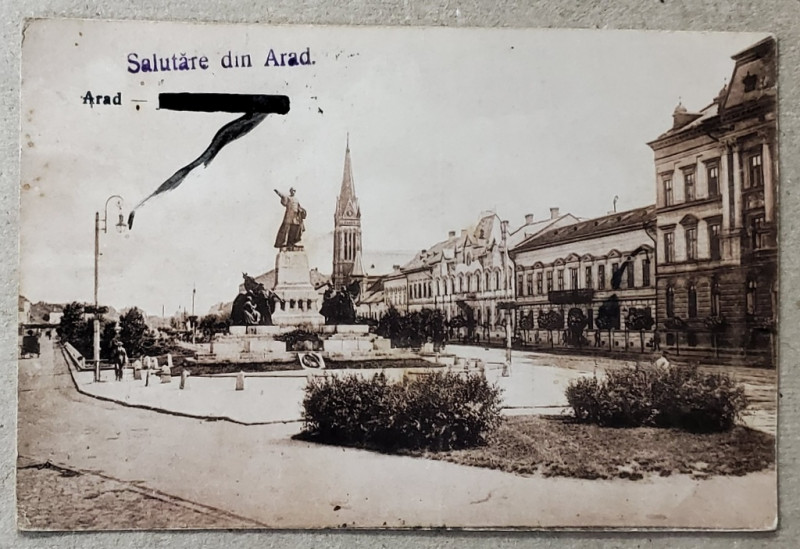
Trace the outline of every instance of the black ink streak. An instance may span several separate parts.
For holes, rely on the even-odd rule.
[[[290,106],[289,97],[281,95],[217,94],[213,93],[160,93],[159,98],[159,108],[169,110],[203,112],[236,112],[245,114],[222,127],[215,135],[211,143],[201,155],[189,164],[181,168],[165,181],[151,194],[139,203],[131,212],[128,219],[128,227],[132,229],[135,211],[151,198],[159,194],[173,189],[180,185],[188,174],[201,164],[207,166],[226,145],[248,133],[262,122],[268,114],[285,114],[289,112]]]

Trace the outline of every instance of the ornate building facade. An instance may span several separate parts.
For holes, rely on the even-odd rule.
[[[732,57],[735,63],[731,79],[707,107],[692,113],[680,104],[673,114],[673,127],[649,144],[654,152],[656,170],[658,254],[656,282],[658,295],[658,326],[665,334],[665,344],[671,347],[695,348],[709,353],[730,352],[760,356],[772,363],[777,312],[777,231],[776,60],[774,39],[766,38]]]
[[[334,214],[334,234],[332,284],[333,288],[338,289],[348,285],[355,279],[362,279],[365,275],[362,263],[362,247],[361,214],[359,203],[355,192],[348,138],[345,154],[343,176]]]
[[[640,345],[640,338],[628,338],[625,331],[633,313],[655,317],[655,285],[654,240],[655,207],[649,206],[550,229],[525,239],[510,251],[515,265],[515,290],[518,322],[522,328],[520,336],[535,342],[542,334],[537,321],[541,315],[555,311],[559,313],[560,325],[548,330],[548,336],[561,343],[571,313],[581,322],[587,338],[587,344],[617,349]],[[651,324],[647,336],[648,342],[653,337]]]
[[[492,211],[482,212],[476,224],[459,232],[450,231],[447,238],[416,254],[414,258],[404,265],[395,267],[392,273],[383,278],[383,293],[387,308],[392,307],[401,312],[413,312],[426,308],[442,310],[448,321],[459,318],[473,322],[477,334],[482,337],[503,335],[505,319],[513,317],[497,305],[514,300],[514,265],[507,251],[520,241],[550,228],[568,225],[579,220],[570,214],[560,215],[558,208],[551,208],[549,218],[535,222],[532,215],[526,216],[525,223],[513,231],[509,230],[507,221],[503,221]]]

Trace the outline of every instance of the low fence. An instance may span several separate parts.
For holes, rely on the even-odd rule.
[[[85,359],[81,353],[71,344],[68,342],[63,342],[63,347],[66,353],[70,358],[75,366],[79,369],[86,369]]]

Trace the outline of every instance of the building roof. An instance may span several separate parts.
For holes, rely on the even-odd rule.
[[[775,40],[770,35],[732,56],[735,61],[730,80],[720,91],[710,104],[696,112],[689,112],[680,103],[673,113],[673,127],[647,144],[652,147],[665,139],[701,128],[708,132],[715,128],[715,124],[728,113],[735,111],[735,107],[743,104],[749,105],[764,98],[774,98],[776,78],[774,58]],[[752,80],[751,84],[745,83],[748,79]]]
[[[511,251],[512,255],[522,252],[551,246],[579,240],[587,240],[616,233],[642,228],[655,220],[655,204],[623,212],[617,212],[600,217],[548,230],[525,240]]]
[[[579,219],[571,214],[567,213],[554,218],[549,218],[524,224],[507,236],[509,249],[512,249],[525,240],[540,233],[555,224],[563,222],[572,223],[580,221]]]

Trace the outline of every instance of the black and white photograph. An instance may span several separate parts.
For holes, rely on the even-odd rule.
[[[17,526],[22,531],[298,529],[568,529],[769,531],[778,524],[777,424],[779,333],[777,39],[767,32],[743,32],[323,26],[40,19],[26,21],[22,39],[18,345]]]

